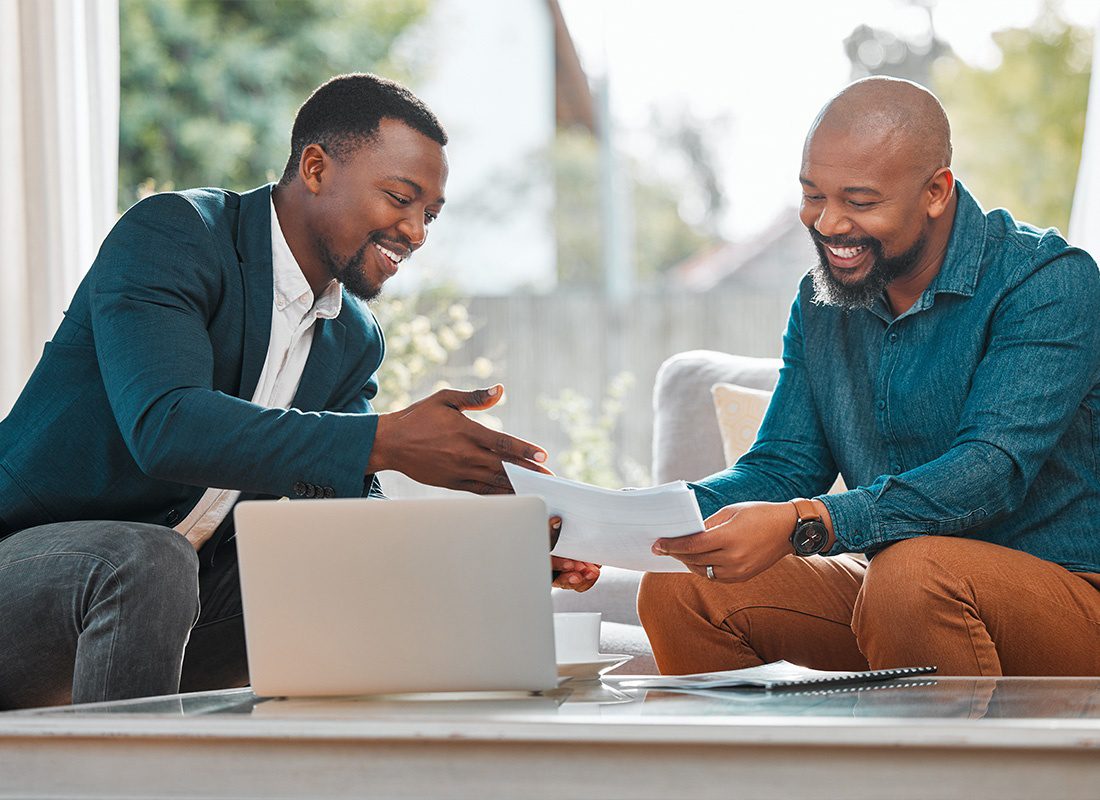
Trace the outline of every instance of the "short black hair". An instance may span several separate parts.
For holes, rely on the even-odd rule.
[[[395,119],[442,145],[447,145],[447,134],[433,112],[407,88],[397,82],[368,73],[353,73],[333,77],[315,90],[297,112],[291,133],[291,150],[280,184],[285,185],[294,180],[304,148],[311,144],[318,144],[334,159],[341,160],[375,137],[382,118]]]

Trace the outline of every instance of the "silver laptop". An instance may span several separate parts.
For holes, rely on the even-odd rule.
[[[557,686],[550,588],[549,547],[546,506],[539,497],[502,497],[402,500],[357,499],[242,502],[235,507],[235,519],[248,660],[253,691],[262,696],[312,696],[444,691],[544,690]]]

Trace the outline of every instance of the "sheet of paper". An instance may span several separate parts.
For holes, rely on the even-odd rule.
[[[563,518],[562,532],[552,553],[558,556],[639,571],[662,572],[687,572],[687,568],[679,561],[669,556],[657,556],[650,551],[656,539],[693,534],[703,530],[703,521],[694,494],[683,481],[643,489],[611,490],[543,474],[505,463],[505,469],[517,495],[538,495],[546,502],[549,512]]]

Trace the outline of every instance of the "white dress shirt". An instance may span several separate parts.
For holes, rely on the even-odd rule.
[[[314,302],[314,296],[283,235],[273,201],[270,201],[273,281],[273,305],[269,343],[264,364],[251,402],[269,408],[289,408],[298,388],[311,347],[316,319],[334,319],[340,313],[342,302],[341,286],[335,279],[329,283],[321,297]],[[240,491],[209,487],[191,512],[174,529],[184,535],[197,550],[215,531],[228,514],[240,495]]]

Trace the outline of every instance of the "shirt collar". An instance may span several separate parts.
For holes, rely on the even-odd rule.
[[[925,293],[931,302],[931,295],[941,292],[953,293],[965,296],[974,296],[985,243],[987,221],[984,210],[960,181],[956,181],[957,204],[950,238],[942,266]]]
[[[951,233],[943,262],[939,271],[914,305],[895,318],[889,308],[884,292],[875,302],[872,309],[876,315],[888,322],[927,310],[933,306],[936,295],[943,292],[972,298],[975,292],[984,248],[987,222],[984,210],[961,182],[956,180],[955,187],[957,202]]]
[[[342,307],[342,294],[340,284],[334,279],[326,287],[320,298],[315,300],[313,293],[300,267],[286,241],[279,222],[273,200],[269,200],[270,206],[274,301],[277,309],[281,311],[297,302],[302,306],[303,316],[311,309],[317,318],[330,319],[338,316]]]

